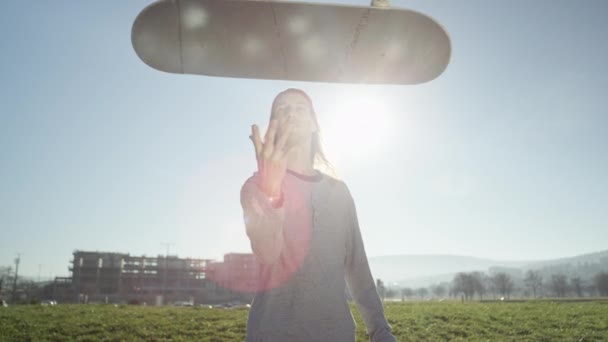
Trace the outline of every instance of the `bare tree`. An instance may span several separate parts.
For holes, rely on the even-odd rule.
[[[0,266],[0,279],[8,279],[11,275],[12,270],[11,266]]]
[[[403,288],[402,287],[401,292],[402,301],[404,301],[406,297],[409,298],[413,296],[414,294],[414,290],[410,288]]]
[[[527,287],[531,289],[533,294],[533,298],[537,298],[537,291],[539,291],[542,286],[542,283],[543,279],[541,273],[538,271],[532,270],[528,270],[524,279],[524,282]]]
[[[495,287],[501,295],[508,300],[513,289],[514,285],[510,275],[504,272],[498,272],[491,277],[492,281]]]
[[[599,296],[604,297],[608,296],[608,272],[600,272],[594,276],[594,284]]]
[[[568,287],[567,278],[564,274],[554,274],[553,276],[552,274],[551,286],[555,296],[560,297],[565,297],[566,293]]]
[[[422,299],[424,299],[424,298],[428,293],[429,292],[427,288],[421,287],[416,290],[417,295]]]
[[[440,284],[432,286],[432,292],[434,296],[439,298],[445,296],[447,289],[445,285],[443,284]]]
[[[466,300],[470,300],[473,299],[474,294],[478,293],[482,299],[486,290],[483,283],[483,279],[484,275],[479,272],[465,273],[462,272],[455,275],[453,282],[452,289],[456,294],[463,294]]]
[[[486,275],[483,280],[484,280],[484,285],[488,292],[491,293],[492,297],[494,300],[496,299],[497,289],[495,285],[492,277]]]
[[[483,297],[486,293],[486,288],[484,284],[484,279],[485,275],[483,273],[479,272],[474,272],[470,274],[473,287],[474,288],[474,292],[477,293],[480,299],[483,300]]]
[[[9,266],[0,266],[0,298],[4,297],[3,296],[3,290],[6,288],[10,281],[12,268]]]
[[[453,280],[453,292],[459,294],[463,294],[466,300],[472,299],[474,294],[474,287],[472,282],[472,278],[469,274],[462,272],[456,274]]]
[[[582,279],[579,277],[572,277],[570,281],[571,287],[575,292],[578,297],[583,297],[583,289],[584,285]]]

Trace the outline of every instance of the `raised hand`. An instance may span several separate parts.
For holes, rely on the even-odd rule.
[[[254,145],[258,167],[258,174],[260,178],[259,185],[261,189],[267,196],[278,197],[281,195],[281,184],[286,173],[287,161],[287,156],[291,148],[288,148],[286,144],[291,128],[290,124],[285,125],[279,137],[277,134],[279,124],[277,120],[273,118],[270,122],[263,141],[261,140],[259,130],[257,125],[252,125],[252,134],[250,137]]]

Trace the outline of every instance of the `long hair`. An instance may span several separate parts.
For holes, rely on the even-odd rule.
[[[335,178],[338,178],[335,168],[329,161],[326,156],[323,149],[322,140],[321,129],[317,119],[317,115],[310,97],[305,91],[297,88],[289,88],[279,93],[274,99],[271,108],[271,113],[273,113],[276,102],[281,95],[288,93],[297,93],[305,97],[309,104],[311,109],[311,114],[317,128],[317,131],[313,133],[311,140],[311,149],[310,160],[314,168],[319,170]]]

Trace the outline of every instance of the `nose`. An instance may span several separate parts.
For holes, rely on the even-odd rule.
[[[293,107],[289,106],[286,109],[286,116],[289,118],[293,118],[291,117],[295,116],[295,109]]]

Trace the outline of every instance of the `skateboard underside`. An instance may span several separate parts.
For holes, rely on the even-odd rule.
[[[450,40],[445,30],[434,20],[420,13],[411,10],[274,1],[220,0],[160,0],[145,8],[135,20],[132,30],[132,42],[137,55],[149,66],[166,72],[228,77],[323,82],[379,84],[415,84],[429,81],[439,76],[448,65],[451,51]]]

